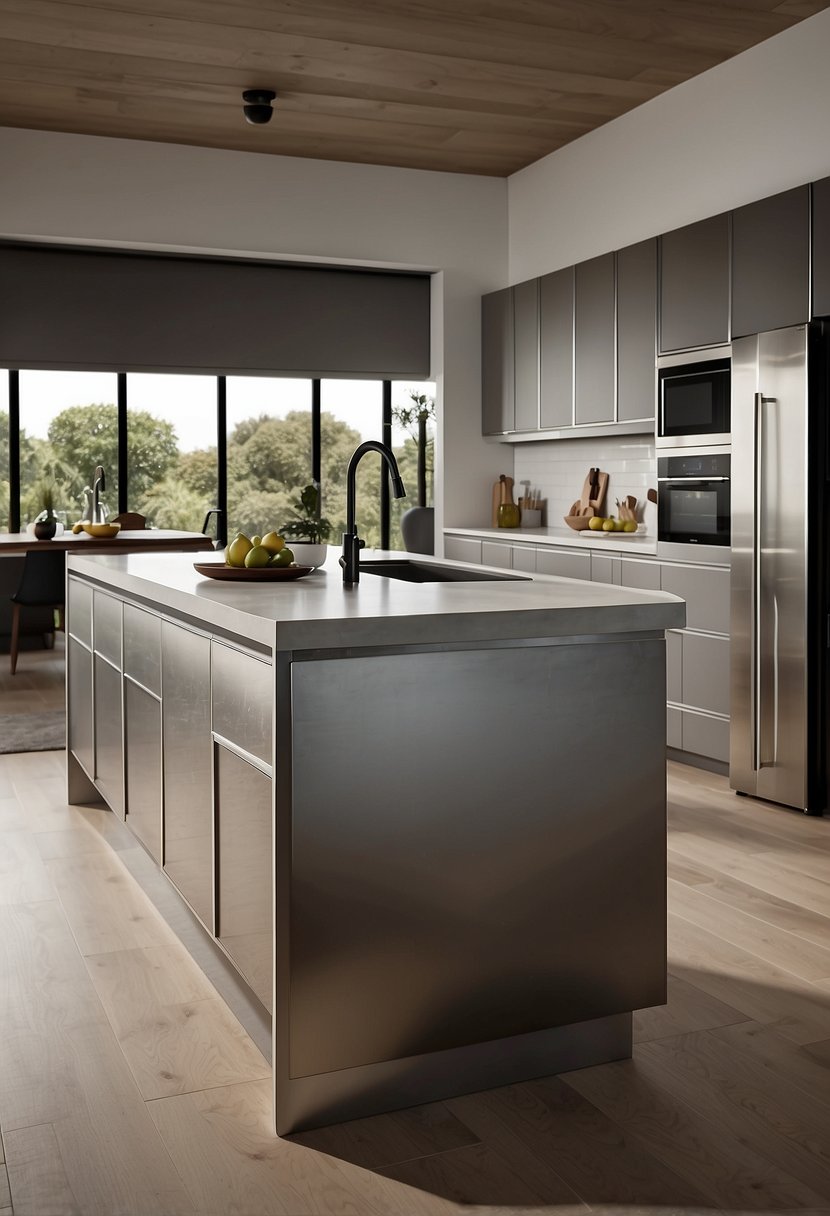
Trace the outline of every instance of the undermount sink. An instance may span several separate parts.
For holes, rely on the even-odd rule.
[[[415,561],[408,559],[389,559],[383,560],[361,562],[359,568],[360,574],[372,574],[414,583],[501,581],[521,581],[521,576],[473,570],[466,568],[442,565],[423,561]]]

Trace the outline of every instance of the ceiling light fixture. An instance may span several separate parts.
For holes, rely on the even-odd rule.
[[[268,89],[249,89],[242,92],[244,115],[248,123],[254,125],[263,125],[269,122],[273,113],[272,103],[276,97],[276,92]]]

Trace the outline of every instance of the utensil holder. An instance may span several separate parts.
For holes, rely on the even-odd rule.
[[[540,508],[527,508],[521,507],[521,528],[537,528],[541,526],[542,512]]]

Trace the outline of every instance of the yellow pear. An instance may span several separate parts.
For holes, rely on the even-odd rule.
[[[254,548],[258,547],[262,545],[262,537],[259,535],[254,535],[251,539],[251,543]]]
[[[245,560],[248,553],[252,548],[250,540],[240,533],[228,547],[226,553],[226,561],[228,565],[236,567],[241,567],[245,565]]]
[[[270,531],[262,537],[261,544],[273,554],[278,553],[285,545],[284,538],[274,531]]]
[[[251,547],[245,557],[244,564],[246,568],[261,568],[269,564],[270,553],[262,545],[257,545]]]
[[[289,566],[293,563],[294,559],[293,551],[287,547],[284,547],[275,554],[271,554],[269,565],[279,567]]]

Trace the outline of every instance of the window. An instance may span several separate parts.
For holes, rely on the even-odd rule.
[[[9,379],[7,375],[0,373],[0,533],[9,532],[10,522],[11,491],[10,484],[10,446],[9,423]]]
[[[382,381],[322,380],[321,385],[321,464],[322,514],[332,522],[331,543],[338,543],[341,535],[346,529],[346,482],[348,463],[356,447],[366,439],[382,440],[383,431],[382,404],[383,393]],[[357,521],[359,533],[369,547],[379,547],[381,543],[381,457],[370,452],[360,463],[357,478]]]
[[[117,406],[117,376],[112,373],[29,371],[19,373],[20,429],[20,519],[22,528],[35,520],[42,510],[42,487],[46,481],[54,484],[54,510],[63,523],[70,525],[84,516],[84,486],[91,486],[96,465],[103,465],[106,475],[106,489],[101,498],[112,514],[117,513],[118,431]]]
[[[204,375],[130,373],[127,377],[127,397],[128,509],[145,515],[148,527],[200,531],[207,511],[217,505],[218,479],[216,436],[216,378]]]
[[[312,480],[312,381],[277,378],[226,377],[228,537],[232,538],[240,530],[249,536],[279,529],[294,512],[294,503],[304,486]]]
[[[408,497],[399,500],[392,497],[390,504],[390,548],[404,549],[400,529],[400,520],[403,512],[416,505],[434,506],[434,470],[435,428],[434,407],[436,388],[433,382],[409,382],[397,381],[392,383],[391,399],[392,415],[391,445],[396,456]],[[425,475],[425,495],[423,503],[419,504],[418,469],[418,414],[424,411],[429,415],[426,420]],[[427,402],[414,400],[425,397]]]

